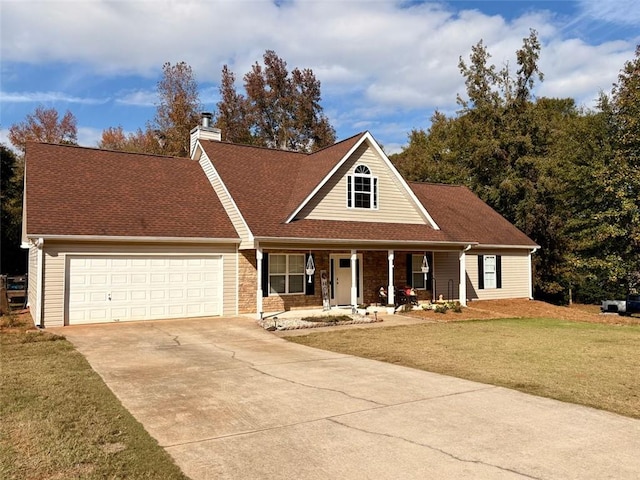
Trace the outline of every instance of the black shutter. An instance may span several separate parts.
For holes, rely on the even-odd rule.
[[[404,285],[412,286],[413,288],[412,261],[412,254],[407,254],[406,257],[406,284]]]
[[[502,282],[501,261],[501,255],[496,255],[496,285],[498,289],[502,288]]]
[[[268,257],[268,253],[263,253],[262,264],[262,297],[269,297],[269,274]]]
[[[305,295],[314,295],[315,291],[315,274],[309,276],[305,275]],[[314,256],[310,253],[306,253],[308,254],[305,254],[305,269],[306,271],[306,266],[309,259],[309,257],[313,257]]]
[[[483,255],[479,255],[477,256],[478,260],[478,288],[480,289],[484,289],[484,257]]]

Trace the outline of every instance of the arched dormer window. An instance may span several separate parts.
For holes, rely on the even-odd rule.
[[[361,164],[355,167],[352,174],[347,175],[347,207],[351,208],[374,209],[378,209],[378,178],[371,175],[371,172],[368,166]]]

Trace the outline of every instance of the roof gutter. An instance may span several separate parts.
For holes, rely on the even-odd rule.
[[[529,250],[533,249],[533,253],[534,252],[542,247],[538,245],[533,246],[529,245],[511,245],[489,244],[483,244],[477,243],[474,247],[481,249],[481,248],[500,249],[524,249]]]
[[[72,241],[95,242],[110,242],[155,243],[190,243],[213,244],[239,244],[241,240],[238,238],[214,238],[192,237],[182,237],[124,236],[90,235],[53,235],[31,234],[27,236],[30,239],[37,238],[50,241]]]

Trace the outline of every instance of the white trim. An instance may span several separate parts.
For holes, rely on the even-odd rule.
[[[467,305],[466,298],[466,253],[467,249],[463,249],[459,255],[459,299],[460,305],[465,306]]]
[[[357,251],[352,249],[350,258],[351,276],[350,302],[352,309],[357,308],[358,303],[358,299],[357,290],[358,292],[357,278],[359,278],[357,270],[358,270],[358,256]],[[363,272],[360,272],[360,277],[362,277]]]
[[[319,191],[333,176],[338,170],[365,141],[376,151],[388,168],[398,181],[423,216],[435,230],[441,230],[422,204],[391,162],[370,133],[367,131],[362,134],[361,139],[354,144],[354,145],[332,169],[324,178],[302,202],[284,222],[289,224],[297,215],[311,200]]]
[[[37,251],[37,259],[36,296],[36,314],[35,323],[42,328],[44,327],[43,316],[43,306],[44,294],[43,290],[44,282],[44,239],[39,237],[35,244]]]
[[[476,250],[487,249],[518,249],[529,250],[533,249],[535,251],[541,247],[537,245],[534,246],[530,245],[510,245],[488,244],[483,244],[477,243],[472,247]]]
[[[45,239],[49,241],[71,241],[94,242],[109,242],[154,243],[191,243],[214,244],[238,244],[242,241],[237,238],[214,238],[192,237],[147,237],[127,236],[83,235],[29,235],[29,239],[38,238]]]
[[[387,291],[388,301],[387,299],[388,304],[395,304],[395,298],[394,275],[394,250],[388,250],[388,282]]]
[[[319,243],[336,244],[343,243],[347,245],[385,245],[401,245],[408,249],[415,249],[409,247],[418,247],[424,251],[424,247],[439,246],[443,247],[445,246],[458,247],[471,245],[476,246],[476,242],[457,242],[435,241],[403,240],[382,240],[352,239],[311,238],[287,237],[255,237],[255,241],[266,242],[289,243],[301,243],[314,245]]]
[[[210,158],[208,156],[198,140],[197,145],[201,148],[202,152],[199,161],[198,159],[200,165],[208,179],[211,186],[215,192],[215,188],[213,185],[213,179],[208,176],[204,170],[203,163],[203,159],[209,163],[222,188],[230,203],[240,219],[248,234],[247,242],[253,242],[255,238],[245,219],[221,177]],[[220,195],[216,192],[224,208],[224,202],[220,199]],[[232,216],[227,213],[231,220]]]
[[[262,274],[263,252],[261,246],[256,246],[256,273],[257,277],[256,306],[257,319],[261,319],[263,312],[263,301],[262,278]],[[239,273],[236,277],[238,283]]]

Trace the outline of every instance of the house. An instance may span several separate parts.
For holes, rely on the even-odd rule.
[[[468,300],[532,297],[531,256],[539,246],[464,187],[406,182],[400,175],[370,133],[364,132],[310,155],[220,142],[220,130],[210,127],[206,120],[191,133],[191,158],[186,159],[38,143],[28,145],[26,159],[23,243],[29,250],[29,304],[36,323],[43,327],[118,321],[273,312],[304,307],[345,306],[378,302],[380,286],[386,289],[391,303],[397,286],[413,285],[420,300],[451,299],[466,304]]]

